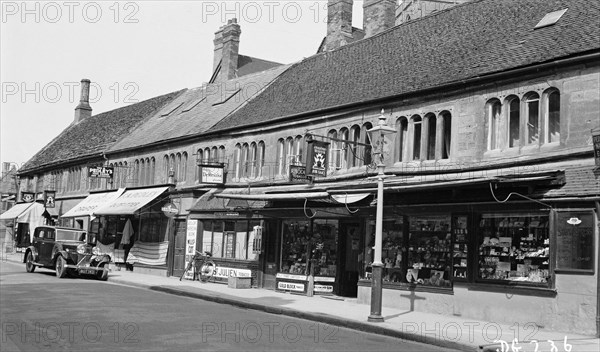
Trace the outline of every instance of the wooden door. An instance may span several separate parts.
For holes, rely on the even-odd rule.
[[[187,229],[185,220],[174,220],[175,233],[174,240],[173,263],[173,276],[177,277],[181,276],[185,267],[185,256]]]

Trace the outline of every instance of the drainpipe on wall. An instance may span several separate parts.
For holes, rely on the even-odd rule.
[[[600,337],[600,258],[596,258],[597,260],[597,268],[596,272],[597,280],[597,303],[596,324],[596,337]],[[596,214],[597,222],[596,233],[600,235],[600,202],[595,200],[596,210]],[[600,238],[598,238],[596,243],[596,248],[598,248],[598,243],[600,242]]]

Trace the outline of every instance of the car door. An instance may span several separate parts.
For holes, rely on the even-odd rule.
[[[43,264],[47,266],[52,266],[52,254],[55,241],[55,236],[54,229],[49,229],[47,228],[40,232],[40,245],[39,249],[40,261]]]
[[[35,252],[37,252],[38,256],[35,260],[38,262],[42,262],[41,250],[42,244],[42,238],[44,235],[45,228],[37,228],[34,232],[33,240],[31,245],[35,248]]]

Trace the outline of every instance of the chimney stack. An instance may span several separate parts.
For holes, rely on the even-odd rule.
[[[92,109],[89,104],[89,100],[90,80],[88,79],[81,79],[81,90],[80,101],[78,105],[75,109],[75,115],[74,122],[77,123],[87,118],[91,117],[92,113]]]
[[[213,75],[217,69],[220,62],[220,71],[215,81],[225,81],[236,77],[238,65],[239,45],[241,33],[241,29],[236,18],[228,20],[227,25],[223,26],[215,33],[214,45],[214,62]]]
[[[325,45],[325,50],[330,51],[336,49],[353,41],[352,30],[352,16],[353,0],[328,0],[327,34]]]
[[[365,32],[365,38],[378,34],[394,26],[395,24],[395,20],[396,0],[364,0],[363,7],[363,28]]]

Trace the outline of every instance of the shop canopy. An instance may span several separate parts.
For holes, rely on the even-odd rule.
[[[127,190],[118,198],[106,204],[94,211],[94,215],[131,215],[155,199],[163,193],[168,190],[168,187],[159,187],[157,188],[148,188],[131,190]]]
[[[0,220],[11,220],[18,219],[19,217],[36,203],[21,203],[15,205],[4,213],[0,214]]]
[[[126,189],[122,188],[115,191],[90,194],[90,195],[62,216],[64,218],[69,217],[73,217],[92,216],[95,211],[101,207],[108,204],[113,201],[117,199]]]

